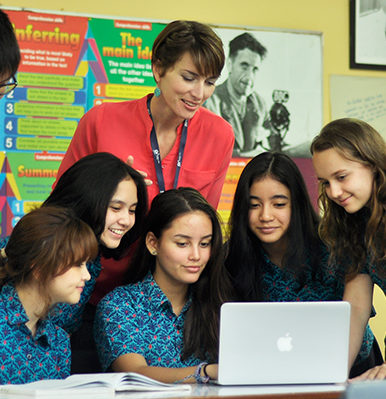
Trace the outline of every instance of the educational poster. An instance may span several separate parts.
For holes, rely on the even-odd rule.
[[[1,236],[8,235],[21,216],[42,202],[49,194],[61,161],[81,117],[92,107],[103,102],[121,101],[139,98],[154,90],[155,86],[151,68],[151,50],[154,40],[164,27],[165,23],[108,18],[98,18],[30,11],[7,10],[14,27],[21,51],[22,61],[16,77],[19,83],[16,89],[0,101],[0,182]],[[233,87],[242,92],[236,98],[245,100],[246,108],[227,109],[221,102],[221,93],[217,93],[217,87],[213,98],[217,98],[217,105],[227,119],[233,114],[232,124],[238,145],[229,168],[219,206],[219,211],[224,221],[228,220],[239,175],[250,158],[265,150],[281,150],[295,158],[305,176],[311,195],[316,203],[316,189],[308,149],[311,140],[322,124],[322,86],[321,35],[312,33],[214,28],[224,42],[227,57],[226,65],[217,86],[225,88],[227,80],[232,81]],[[243,34],[249,34],[265,48],[265,53],[254,67],[252,77],[245,78],[228,56],[231,41]],[[240,121],[239,110],[247,116],[245,121]]]
[[[89,23],[89,51],[94,59],[90,57],[89,64],[92,71],[89,78],[91,92],[89,96],[93,101],[89,108],[104,101],[119,101],[140,98],[153,91],[155,87],[151,66],[151,49],[155,38],[158,34],[164,28],[165,24],[146,22],[110,20],[92,18]]]
[[[50,191],[63,155],[67,148],[79,120],[86,111],[86,65],[81,61],[88,47],[85,40],[88,27],[88,19],[84,17],[69,16],[23,11],[7,11],[14,27],[19,44],[22,58],[17,76],[18,87],[1,100],[0,126],[1,132],[0,150],[6,151],[6,156],[1,163],[2,183],[0,190],[1,196],[5,195],[7,201],[1,200],[2,209],[1,236],[7,235],[20,217],[47,197]]]
[[[18,87],[0,101],[0,182],[1,236],[8,235],[17,221],[32,208],[38,206],[49,194],[61,161],[81,117],[94,105],[106,101],[119,101],[138,98],[154,90],[155,84],[152,75],[150,59],[153,41],[166,24],[157,23],[93,18],[39,12],[6,10],[14,26],[21,52],[22,59],[17,75]]]

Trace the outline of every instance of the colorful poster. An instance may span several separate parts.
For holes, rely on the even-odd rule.
[[[17,76],[18,84],[17,88],[5,97],[3,112],[0,116],[0,122],[3,129],[4,137],[0,145],[0,150],[13,151],[56,151],[65,152],[77,123],[86,111],[86,81],[84,76],[77,74],[86,68],[82,62],[82,58],[87,48],[85,38],[88,25],[88,18],[38,13],[23,11],[8,11],[10,18],[14,26],[15,32],[20,48],[22,58]]]
[[[8,14],[14,26],[22,57],[17,75],[18,87],[0,102],[0,180],[1,236],[8,235],[19,218],[33,207],[39,205],[49,194],[61,161],[81,117],[94,105],[106,101],[119,101],[138,98],[154,90],[155,85],[151,68],[151,49],[155,38],[165,25],[161,23],[144,22],[73,16],[40,12],[8,10]]]
[[[167,24],[162,23],[108,18],[94,18],[40,12],[7,10],[14,27],[21,51],[22,59],[17,75],[18,87],[0,101],[0,184],[1,236],[8,235],[16,221],[32,207],[38,205],[48,196],[58,168],[81,117],[94,105],[140,98],[155,89],[151,65],[151,50],[156,37]],[[237,117],[231,121],[239,148],[235,148],[218,208],[224,222],[228,221],[238,179],[245,165],[254,155],[265,150],[280,150],[295,158],[303,173],[315,205],[317,192],[308,151],[310,141],[321,125],[322,115],[321,62],[321,35],[297,32],[246,30],[215,27],[216,31],[223,40],[227,57],[229,57],[229,43],[237,37],[249,33],[267,49],[261,67],[248,85],[245,96],[259,92],[253,97],[263,104],[258,115],[265,115],[258,124],[256,140],[251,140],[239,129]],[[222,86],[231,78],[229,58],[217,86]],[[250,112],[250,123],[256,122],[255,112]],[[213,98],[222,99],[217,87]]]
[[[154,40],[158,34],[164,28],[165,24],[147,22],[112,20],[92,18],[89,23],[89,34],[88,38],[90,58],[89,65],[93,75],[92,90],[89,97],[94,99],[90,106],[107,101],[119,101],[140,98],[154,90],[155,86],[151,65],[151,51]]]
[[[0,148],[6,155],[2,163],[1,195],[5,195],[6,200],[1,202],[2,210],[1,235],[7,235],[20,216],[30,209],[31,204],[38,204],[46,198],[49,193],[62,157],[68,146],[78,122],[87,110],[87,64],[82,60],[87,50],[86,36],[88,28],[88,18],[26,11],[7,11],[13,24],[21,53],[21,61],[17,75],[18,87],[1,101],[0,124]]]
[[[39,206],[44,199],[48,196],[51,191],[51,186],[55,180],[58,168],[62,159],[62,154],[57,155],[53,154],[33,152],[28,153],[16,152],[7,152],[6,162],[2,164],[2,171],[5,175],[4,193],[7,199],[3,204],[4,208],[2,213],[8,216],[2,218],[1,227],[2,235],[8,235],[20,217],[35,207]]]

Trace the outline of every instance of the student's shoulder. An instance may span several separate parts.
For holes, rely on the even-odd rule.
[[[130,284],[117,287],[105,296],[98,304],[98,308],[108,308],[115,307],[123,303],[127,305],[133,302],[137,301],[139,295],[141,295],[141,289],[138,283],[134,284]]]
[[[50,344],[52,348],[68,351],[70,346],[70,337],[69,333],[60,326],[56,324],[54,320],[50,317],[46,318],[48,319],[43,320],[42,329],[45,333]]]

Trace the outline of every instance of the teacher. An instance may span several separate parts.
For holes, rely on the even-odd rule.
[[[217,208],[234,144],[234,136],[230,123],[201,106],[213,94],[216,81],[222,70],[224,63],[224,53],[221,39],[206,25],[191,21],[174,21],[167,25],[154,42],[152,52],[152,69],[157,87],[154,92],[141,99],[116,103],[105,103],[94,107],[84,115],[79,124],[58,172],[57,181],[63,173],[79,159],[89,154],[99,152],[109,152],[126,162],[130,156],[134,157],[133,167],[144,172],[153,183],[148,186],[148,196],[150,201],[159,193],[172,188],[187,186],[197,189],[213,207]],[[125,276],[129,266],[130,254],[122,258],[102,256],[101,261],[102,268],[89,303],[96,306],[102,297],[116,287],[125,283]],[[83,337],[90,338],[90,332],[85,324]],[[84,372],[91,371],[75,367],[73,372]]]
[[[217,208],[227,170],[233,150],[234,136],[231,125],[220,117],[202,107],[205,101],[213,94],[216,81],[220,75],[225,59],[222,42],[209,26],[193,21],[175,21],[168,24],[155,40],[152,50],[152,70],[157,87],[153,93],[137,100],[114,103],[106,103],[94,107],[81,119],[65,156],[58,171],[58,178],[76,161],[86,155],[97,152],[110,152],[125,161],[132,155],[135,168],[146,173],[152,184],[147,187],[150,201],[160,192],[176,187],[187,186],[197,189],[213,207]]]

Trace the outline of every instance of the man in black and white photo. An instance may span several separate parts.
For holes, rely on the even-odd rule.
[[[264,100],[254,89],[255,82],[262,62],[267,53],[267,49],[249,33],[244,33],[232,39],[229,43],[229,54],[227,61],[228,76],[224,83],[216,87],[215,91],[212,97],[208,99],[205,105],[210,110],[226,119],[232,125],[235,135],[235,141],[233,157],[245,156],[250,157],[263,150],[260,145],[264,137],[268,136],[270,126],[269,117]]]

